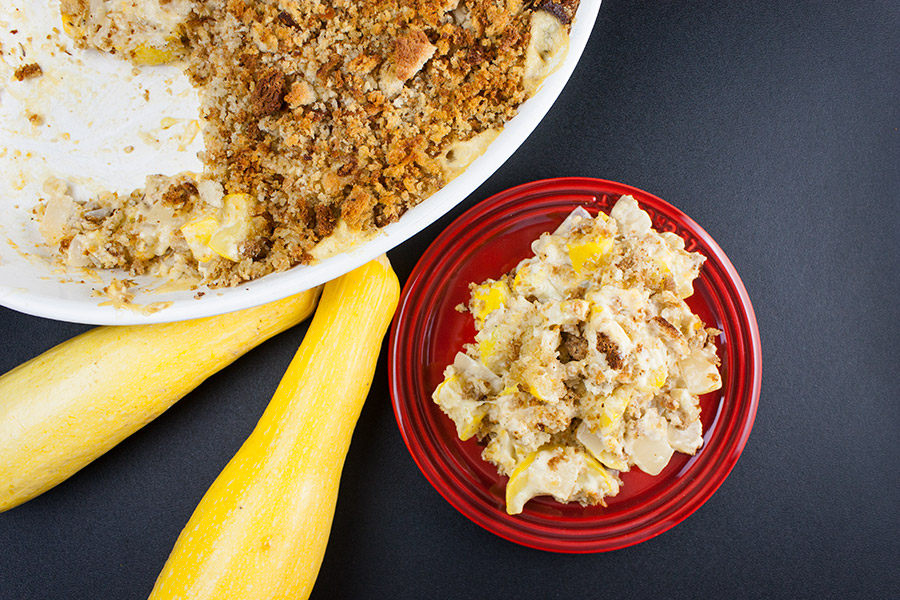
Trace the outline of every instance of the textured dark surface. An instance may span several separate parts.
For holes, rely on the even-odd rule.
[[[896,299],[900,293],[900,10],[895,0],[860,2],[703,1],[678,3],[605,0],[587,52],[556,105],[518,152],[455,212],[389,254],[402,280],[440,229],[466,208],[493,193],[533,179],[570,175],[594,176],[638,186],[677,205],[705,228],[729,255],[747,287],[759,321],[763,352],[763,388],[755,426],[744,454],[727,481],[698,512],[665,534],[632,548],[599,555],[555,555],[519,547],[487,533],[461,516],[433,490],[412,462],[393,420],[384,357],[356,431],[346,464],[331,539],[313,598],[705,598],[895,598],[900,585],[898,429],[900,425],[900,312]],[[145,598],[177,535],[203,493],[254,426],[305,331],[301,327],[268,342],[210,380],[154,422],[56,489],[0,516],[0,598]],[[29,317],[0,308],[0,373],[87,328]]]

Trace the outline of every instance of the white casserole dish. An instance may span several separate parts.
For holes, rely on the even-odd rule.
[[[196,125],[198,100],[179,66],[150,67],[137,71],[130,63],[99,53],[74,50],[66,35],[52,35],[53,28],[61,29],[57,0],[30,0],[0,7],[0,98],[0,260],[0,305],[33,315],[71,322],[120,325],[165,322],[211,316],[273,301],[328,281],[401,244],[461,202],[502,165],[535,128],[561,92],[583,52],[597,16],[601,0],[582,0],[571,27],[569,50],[560,68],[548,76],[536,94],[526,102],[488,149],[457,178],[362,245],[309,266],[300,266],[228,289],[172,289],[159,279],[135,278],[148,292],[136,292],[132,306],[116,307],[101,291],[113,277],[125,279],[124,273],[70,269],[66,272],[53,265],[31,213],[50,174],[73,183],[75,190],[84,193],[106,189],[124,193],[143,186],[146,174],[203,170],[195,153],[203,147]],[[24,61],[9,50],[21,44],[28,59],[42,65],[43,76],[16,83],[10,74]]]

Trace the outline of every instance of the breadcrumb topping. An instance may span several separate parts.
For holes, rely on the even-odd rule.
[[[536,9],[555,16],[563,33],[579,1],[530,3],[519,0],[266,0],[154,1],[154,14],[168,15],[151,22],[116,12],[115,3],[64,0],[62,8],[67,31],[80,43],[148,64],[184,58],[187,73],[200,92],[204,142],[204,173],[199,177],[183,175],[170,179],[171,191],[158,179],[128,196],[99,199],[74,207],[66,203],[69,226],[58,245],[69,256],[74,242],[81,265],[124,268],[132,273],[189,273],[211,286],[228,286],[317,260],[316,247],[340,230],[351,241],[365,239],[438,190],[460,171],[458,147],[472,140],[491,140],[529,95],[524,82],[533,15]],[[215,238],[228,226],[231,237],[227,251],[217,250]],[[239,229],[234,223],[236,211],[224,200],[242,194]],[[154,224],[146,219],[147,212],[157,216],[159,202],[167,213]],[[201,194],[206,183],[218,185],[218,194]]]

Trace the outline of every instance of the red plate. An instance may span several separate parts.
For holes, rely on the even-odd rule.
[[[442,232],[420,259],[405,286],[392,327],[389,354],[389,372],[394,411],[404,439],[418,467],[442,496],[473,522],[510,541],[547,551],[581,553],[608,551],[636,544],[668,530],[699,508],[723,482],[735,464],[749,436],[755,416],[761,384],[761,356],[759,334],[753,309],[741,280],[725,254],[707,233],[679,210],[651,194],[623,184],[588,178],[564,178],[529,183],[498,194],[470,209]],[[459,441],[452,421],[431,401],[431,393],[443,378],[443,370],[475,333],[471,315],[454,309],[468,301],[468,284],[500,276],[531,254],[530,245],[543,232],[553,231],[574,208],[581,206],[593,213],[608,212],[621,195],[631,194],[650,215],[657,231],[673,231],[686,240],[686,248],[708,257],[687,304],[709,325],[724,331],[717,341],[723,379],[723,389],[701,397],[704,445],[693,458],[676,452],[666,469],[654,478],[636,469],[621,475],[623,485],[619,495],[608,499],[608,507],[561,504],[546,496],[530,500],[521,515],[511,516],[505,512],[505,477],[499,476],[494,466],[480,459],[481,447],[474,439]]]

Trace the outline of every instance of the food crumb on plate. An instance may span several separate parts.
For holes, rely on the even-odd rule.
[[[39,77],[44,74],[40,65],[36,63],[28,63],[17,68],[14,73],[14,78],[18,81],[25,81],[23,80]]]

